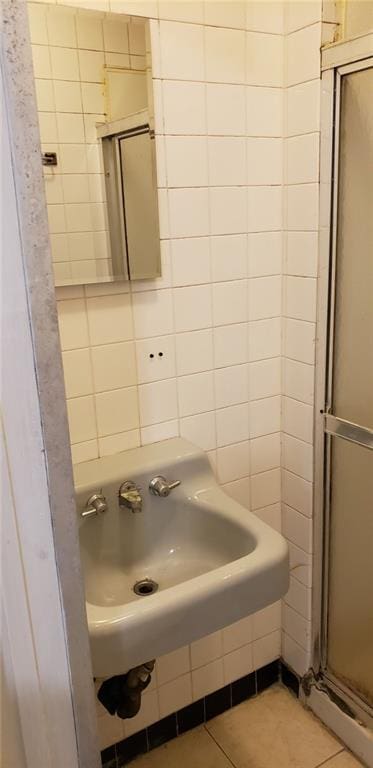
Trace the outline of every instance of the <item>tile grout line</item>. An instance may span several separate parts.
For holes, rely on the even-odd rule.
[[[238,768],[238,766],[234,763],[232,761],[228,755],[216,739],[209,730],[206,723],[203,724],[204,729],[212,740],[216,745],[218,748],[227,759],[232,768]]]
[[[339,751],[329,757],[325,760],[313,767],[316,768],[322,768],[322,766],[327,766],[330,761],[331,761],[337,756],[345,752],[345,748],[343,746],[342,748],[338,750]]]

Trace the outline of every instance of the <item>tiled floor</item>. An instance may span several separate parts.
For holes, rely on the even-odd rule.
[[[315,768],[358,768],[362,765],[351,754],[344,750],[342,745],[310,712],[306,711],[291,693],[280,685],[275,685],[255,698],[249,700],[195,729],[135,760],[131,765],[135,768]]]

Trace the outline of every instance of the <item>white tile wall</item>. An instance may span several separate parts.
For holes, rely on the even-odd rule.
[[[59,291],[59,309],[74,460],[80,461],[180,434],[208,451],[224,489],[276,529],[281,527],[290,545],[291,584],[281,616],[277,605],[158,661],[155,688],[145,693],[141,715],[124,725],[99,713],[103,747],[279,656],[279,652],[301,674],[309,665],[312,528],[312,427],[317,257],[321,14],[319,2],[306,3],[128,2],[111,1],[111,9],[151,17],[151,22],[163,265],[163,279],[151,283],[97,286]],[[32,29],[35,69],[46,150],[59,146],[62,172],[76,177],[48,189],[55,261],[63,262],[66,248],[76,261],[95,244],[96,231],[74,232],[74,206],[102,204],[96,175],[87,188],[80,174],[101,172],[94,151],[81,153],[82,129],[91,148],[94,142],[93,123],[100,118],[98,73],[104,56],[127,56],[129,39],[119,34],[117,25],[91,15],[85,24],[77,13],[73,46],[71,19],[57,33],[69,36],[71,48],[51,39],[44,9],[33,3]],[[68,124],[61,115],[82,115],[82,95],[95,114]],[[68,142],[59,144],[59,135],[67,130]],[[80,70],[86,71],[85,88],[80,85]]]

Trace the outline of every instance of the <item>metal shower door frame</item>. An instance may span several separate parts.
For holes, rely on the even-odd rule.
[[[333,435],[363,445],[367,448],[373,448],[373,431],[338,418],[331,413],[335,298],[335,288],[337,233],[338,177],[340,109],[341,82],[344,75],[373,67],[373,38],[367,35],[324,50],[321,86],[320,200],[319,259],[315,391],[314,443],[315,447],[314,498],[314,537],[312,623],[312,676],[317,687],[327,692],[347,712],[369,726],[373,727],[373,712],[371,707],[332,673],[327,667],[327,654],[330,516],[331,441]]]

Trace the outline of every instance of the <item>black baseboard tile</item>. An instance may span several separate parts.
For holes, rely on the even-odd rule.
[[[217,716],[227,710],[231,708],[232,704],[231,695],[231,685],[228,685],[210,694],[205,697],[205,719],[207,721]]]
[[[282,683],[298,697],[299,697],[300,680],[296,673],[289,668],[283,661],[280,662],[281,678]]]
[[[205,722],[205,699],[201,699],[178,711],[176,714],[178,734],[181,734]]]
[[[176,714],[174,713],[148,727],[147,731],[148,735],[148,740],[149,750],[159,746],[164,743],[176,737],[177,735],[177,725]]]
[[[147,730],[145,729],[130,736],[116,744],[116,748],[117,768],[121,768],[126,765],[138,755],[146,753],[148,750],[148,745]]]
[[[232,700],[232,706],[235,706],[250,698],[256,694],[256,674],[257,673],[253,672],[235,681],[231,684]]]
[[[143,730],[104,750],[101,754],[103,768],[122,768],[137,756],[145,753],[169,741],[177,736],[201,724],[239,704],[264,690],[281,679],[294,690],[295,682],[291,679],[296,677],[281,661],[276,660],[256,671],[247,675],[193,703],[153,724]]]
[[[116,751],[116,747],[117,746],[113,745],[101,751],[101,760],[103,768],[117,768]]]
[[[275,660],[261,668],[256,671],[257,689],[257,694],[269,687],[280,680],[280,664],[279,660]]]

